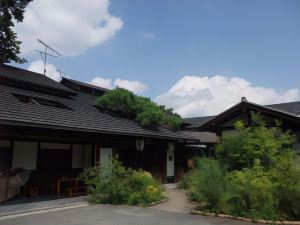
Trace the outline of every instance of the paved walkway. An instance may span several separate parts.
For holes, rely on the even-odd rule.
[[[13,204],[1,205],[0,208],[0,217],[9,215],[14,214],[29,212],[47,209],[51,209],[56,208],[69,206],[79,204],[86,203],[86,201],[84,197],[74,197],[72,198],[64,198],[52,200],[35,202],[26,203],[18,204]]]
[[[189,202],[186,196],[186,195],[185,191],[177,188],[176,185],[177,184],[167,184],[169,185],[165,185],[168,201],[165,202],[151,207],[150,208],[168,211],[174,212],[187,213],[188,213],[195,208],[195,205]]]
[[[25,216],[21,217],[2,220],[0,219],[0,225],[154,225],[208,225],[252,225],[249,223],[225,219],[222,218],[206,217],[184,213],[173,212],[149,208],[126,206],[98,205],[85,206],[87,207],[76,208],[58,211]]]
[[[37,212],[18,214],[18,216],[8,216],[0,217],[0,225],[58,225],[96,225],[94,224],[103,225],[151,225],[155,224],[166,225],[179,225],[183,224],[194,225],[214,225],[218,224],[227,225],[252,225],[249,223],[220,218],[197,216],[189,214],[190,210],[194,209],[194,205],[188,202],[184,191],[177,189],[175,185],[166,185],[166,191],[169,198],[167,202],[154,206],[148,208],[128,206],[98,205],[88,205],[79,208],[76,206],[65,207],[63,210],[59,209],[46,210]],[[78,198],[69,198],[65,199],[60,199],[44,202],[38,205],[40,208],[43,204],[46,207],[57,206],[73,202],[73,204],[85,200]],[[17,205],[8,205],[6,206],[0,206],[0,212],[3,212],[13,206],[17,207]],[[31,207],[32,211],[37,206],[31,205],[32,203],[28,203],[27,210]],[[13,210],[20,210],[21,208],[15,209]],[[25,204],[18,204],[21,206]]]

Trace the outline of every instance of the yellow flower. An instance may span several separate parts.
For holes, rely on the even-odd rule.
[[[151,185],[147,187],[146,192],[150,193],[154,193],[158,191],[158,189]]]

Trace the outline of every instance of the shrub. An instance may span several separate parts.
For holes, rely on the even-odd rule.
[[[134,171],[130,177],[128,181],[130,187],[133,193],[132,194],[128,199],[128,204],[135,205],[139,204],[142,205],[148,205],[153,202],[156,202],[161,200],[165,197],[162,195],[163,189],[159,182],[154,179],[150,173],[142,171]]]
[[[93,167],[88,169],[79,175],[79,179],[85,182],[88,187],[89,201],[93,203],[127,204],[134,205],[140,204],[145,205],[164,199],[162,185],[153,178],[150,173],[143,171],[137,171],[123,167],[120,162],[115,159],[110,163]]]
[[[132,173],[130,169],[127,169],[121,165],[118,161],[114,159],[112,163],[108,163],[98,166],[90,168],[81,174],[78,178],[85,182],[88,187],[89,200],[94,203],[102,203],[121,204],[125,202],[128,197],[129,193],[129,189],[126,183],[131,173]]]
[[[225,190],[224,175],[223,171],[218,162],[218,161],[210,159],[204,159],[199,158],[195,160],[195,168],[190,174],[190,179],[189,183],[190,187],[190,197],[194,200],[206,203],[208,209],[212,209],[216,210],[219,209],[219,204]]]
[[[279,126],[273,127],[267,127],[261,116],[253,114],[253,126],[246,129],[242,121],[238,121],[235,125],[237,130],[237,134],[229,137],[223,138],[217,148],[217,156],[218,162],[212,163],[212,160],[202,159],[196,160],[196,168],[189,172],[188,176],[183,179],[181,186],[189,189],[189,196],[194,200],[201,202],[206,202],[208,207],[203,208],[212,212],[223,212],[227,214],[252,218],[254,220],[261,219],[280,220],[278,219],[296,220],[300,220],[300,161],[299,156],[291,149],[296,138],[288,131],[282,131]],[[277,126],[280,123],[276,121]],[[222,171],[221,165],[224,167]]]
[[[240,216],[244,216],[256,219],[258,218],[273,219],[278,215],[278,202],[276,198],[274,198],[274,186],[272,181],[268,173],[264,171],[264,170],[257,159],[252,169],[246,168],[241,171],[234,171],[226,175],[226,179],[227,187],[230,191],[225,198],[226,207],[222,209],[228,213]]]
[[[299,158],[294,152],[290,151],[284,153],[277,158],[277,161],[274,167],[270,172],[270,176],[275,184],[275,192],[279,202],[279,209],[283,217],[292,218],[290,219],[300,220],[300,166],[298,160]]]
[[[191,171],[187,174],[182,177],[178,183],[178,186],[177,187],[181,189],[185,189],[187,190],[191,188],[191,182],[192,178],[191,174],[193,171],[193,170]]]

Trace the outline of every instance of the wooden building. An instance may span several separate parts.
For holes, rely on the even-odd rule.
[[[205,130],[199,131],[199,126],[200,126],[214,117],[215,116],[205,116],[203,117],[184,118],[181,130],[187,134],[197,139],[197,142],[188,143],[185,145],[187,153],[189,160],[196,156],[199,157],[210,157],[215,158],[215,147],[216,145],[219,141],[219,137],[217,136],[215,132],[207,131]]]
[[[92,166],[99,162],[108,161],[115,152],[126,167],[140,168],[150,172],[160,178],[163,183],[175,181],[178,174],[178,170],[187,166],[185,146],[186,142],[194,142],[195,138],[181,131],[176,131],[163,127],[159,127],[148,129],[140,127],[135,121],[121,117],[106,109],[100,108],[95,105],[95,99],[109,90],[69,79],[63,78],[60,84],[43,75],[25,70],[2,64],[0,70],[0,173],[12,169],[32,171],[28,182],[38,186],[41,192],[46,192],[53,188],[56,180],[65,177],[75,177],[84,169]]]
[[[206,117],[190,118],[186,121],[193,122],[193,129],[195,129],[199,132],[211,132],[216,133],[218,137],[222,137],[232,135],[237,131],[234,128],[234,123],[239,120],[243,121],[246,126],[251,126],[253,113],[259,113],[263,117],[266,122],[268,126],[275,126],[276,120],[281,121],[281,126],[283,130],[291,130],[297,138],[298,140],[294,147],[296,151],[300,152],[300,102],[292,102],[276,104],[268,105],[262,105],[247,101],[246,97],[242,97],[240,102],[221,113],[215,116]]]

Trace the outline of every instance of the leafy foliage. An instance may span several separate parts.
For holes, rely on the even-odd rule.
[[[277,199],[274,196],[274,190],[273,183],[269,175],[260,164],[259,160],[256,160],[252,169],[246,168],[241,171],[234,171],[227,174],[226,178],[226,182],[230,191],[226,198],[226,202],[230,210],[227,209],[228,212],[239,216],[243,216],[250,217],[256,219],[257,215],[262,218],[269,219],[274,219],[277,213],[278,203]]]
[[[210,209],[216,209],[220,203],[221,198],[225,188],[224,177],[224,173],[218,161],[209,159],[202,159],[198,158],[195,163],[195,171],[191,174],[192,176],[191,182],[192,192],[190,196],[195,200],[207,203],[207,207]]]
[[[17,55],[20,53],[20,47],[21,41],[17,41],[17,34],[10,29],[14,26],[14,20],[17,22],[22,22],[25,16],[23,16],[25,8],[29,2],[33,0],[1,0],[0,3],[0,63],[8,63],[12,61],[19,63],[24,63],[27,61],[23,58],[21,58]]]
[[[283,216],[288,218],[291,217],[298,220],[300,219],[300,170],[299,157],[292,152],[291,151],[287,151],[277,158],[275,166],[270,171],[270,176],[275,185],[274,184],[275,192],[275,196],[279,202],[279,209]]]
[[[151,174],[144,171],[137,171],[124,167],[118,160],[114,159],[112,162],[90,168],[80,174],[79,179],[85,182],[88,187],[89,199],[92,203],[116,204],[145,205],[164,199],[162,185],[152,177]]]
[[[280,220],[279,219],[300,220],[300,171],[299,156],[291,149],[296,138],[289,132],[283,132],[278,126],[269,128],[260,115],[255,115],[253,127],[245,128],[244,124],[240,121],[236,123],[237,135],[223,138],[217,148],[218,150],[217,161],[205,159],[197,159],[198,164],[183,180],[181,185],[189,189],[189,195],[192,199],[205,204],[205,206],[201,208],[213,212],[221,212],[233,215],[252,218],[253,220],[262,219]],[[278,121],[276,124],[281,125]]]
[[[178,114],[174,113],[172,109],[167,109],[163,106],[159,106],[148,98],[138,96],[131,92],[125,89],[121,88],[117,88],[113,90],[106,93],[102,96],[97,99],[97,105],[103,107],[107,108],[123,115],[128,118],[135,119],[141,126],[145,127],[161,125],[165,125],[175,129],[179,129],[182,122],[180,117]]]
[[[259,159],[264,167],[270,167],[278,155],[283,152],[291,150],[293,145],[295,141],[295,137],[288,131],[284,132],[277,126],[270,128],[266,126],[262,118],[259,114],[253,114],[253,126],[246,129],[242,121],[235,122],[235,126],[237,131],[236,135],[227,138],[223,137],[221,142],[216,149],[218,158],[223,164],[227,166],[229,170],[240,170],[246,167],[252,167],[255,159]]]

